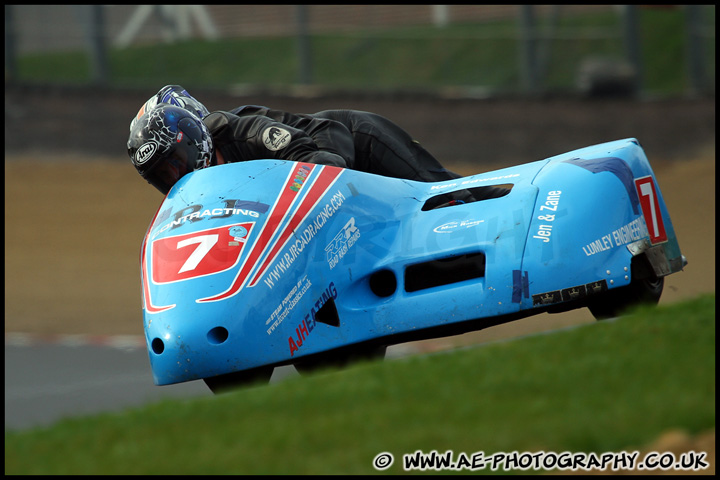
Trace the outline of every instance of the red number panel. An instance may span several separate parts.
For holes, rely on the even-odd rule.
[[[654,244],[667,241],[667,238],[661,213],[657,194],[652,176],[646,176],[635,180],[636,187],[643,213],[650,237],[651,243]]]
[[[247,222],[155,240],[151,245],[151,273],[153,282],[157,284],[173,282],[214,274],[230,269],[237,264],[242,250],[249,235],[254,222]]]

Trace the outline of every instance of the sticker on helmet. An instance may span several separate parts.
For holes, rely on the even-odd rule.
[[[285,129],[277,127],[270,127],[265,129],[262,135],[263,142],[266,148],[271,151],[277,151],[286,147],[289,143],[291,139],[291,134]]]
[[[139,147],[135,154],[134,160],[137,165],[143,164],[147,161],[154,155],[158,148],[158,145],[156,141],[150,141],[145,143]]]

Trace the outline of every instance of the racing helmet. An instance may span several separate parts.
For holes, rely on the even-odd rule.
[[[210,114],[209,113],[208,109],[200,102],[188,93],[182,86],[176,85],[167,85],[161,89],[154,97],[157,101],[157,103],[166,103],[186,109],[195,114],[201,119]]]
[[[200,102],[188,93],[182,86],[176,85],[167,85],[162,88],[153,96],[144,103],[139,110],[135,118],[132,122],[130,128],[132,131],[135,121],[139,118],[146,112],[150,110],[160,103],[165,103],[185,109],[202,119],[209,114],[209,110]]]
[[[132,163],[143,178],[165,195],[182,176],[195,170],[205,168],[210,165],[213,149],[212,136],[202,120],[189,111],[171,104],[160,103],[148,110],[140,113],[132,122],[127,147]]]

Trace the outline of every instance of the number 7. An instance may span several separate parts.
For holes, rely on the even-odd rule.
[[[666,241],[667,237],[660,210],[660,208],[652,176],[646,176],[635,180],[636,188],[640,197],[640,202],[646,222],[652,224],[647,226],[653,230],[649,232],[650,236],[650,240],[652,244]]]
[[[178,273],[182,273],[187,271],[194,270],[202,260],[217,242],[219,237],[217,234],[203,235],[186,239],[177,243],[177,249],[179,249],[194,244],[199,244],[188,258],[181,268]]]
[[[650,207],[653,230],[653,237],[659,236],[657,217],[655,206],[654,196],[652,186],[650,183],[644,183],[640,185],[641,194],[644,196],[649,196],[651,209]]]

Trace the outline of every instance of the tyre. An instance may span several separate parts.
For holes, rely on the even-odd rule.
[[[330,352],[299,361],[294,364],[297,371],[302,374],[309,374],[321,369],[328,368],[341,368],[355,362],[362,361],[380,360],[384,359],[387,347],[383,346],[364,347],[355,349],[335,352]]]
[[[274,367],[259,367],[253,369],[231,373],[203,379],[206,384],[214,394],[221,393],[236,389],[253,385],[268,383],[272,375]]]
[[[655,305],[659,302],[664,286],[664,278],[654,276],[633,281],[630,285],[610,290],[587,303],[590,311],[597,320],[602,320],[619,316],[630,308],[644,304]]]

